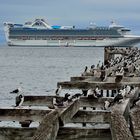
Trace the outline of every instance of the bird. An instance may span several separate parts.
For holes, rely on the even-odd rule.
[[[14,107],[20,107],[24,101],[24,96],[21,94],[17,96],[16,99],[16,106]]]
[[[77,93],[71,97],[76,98],[78,98],[82,96],[84,94],[78,93]]]
[[[86,76],[88,72],[88,68],[89,67],[85,66],[85,70],[84,71],[81,75],[82,76]]]
[[[129,93],[131,89],[132,88],[128,85],[126,85],[125,88],[126,94],[130,94]]]
[[[69,96],[69,100],[67,100],[71,102],[76,100],[80,98],[83,94],[79,93],[77,93],[71,96]]]
[[[18,88],[10,92],[11,93],[16,94],[14,93],[18,93],[22,90],[21,89],[19,86]]]
[[[125,88],[121,90],[120,89],[120,93],[123,97],[123,99],[126,95],[126,91]]]
[[[60,85],[55,91],[56,96],[60,96],[59,95],[62,90],[62,86]]]
[[[60,100],[57,95],[54,99],[53,97],[53,104],[54,108],[65,107],[68,103],[70,94],[66,93],[64,97]]]
[[[104,103],[104,109],[106,110],[111,106],[111,102],[110,102],[106,100]]]
[[[136,104],[140,99],[140,97],[137,97],[137,98],[133,100],[132,105],[131,107],[130,105],[130,109],[131,109],[138,104]]]
[[[87,96],[88,98],[92,98],[93,100],[93,98],[97,99],[98,97],[96,95],[96,91],[92,89],[89,89],[87,92]]]
[[[26,121],[22,121],[18,122],[21,124],[21,127],[29,127],[30,125],[33,121],[34,120],[24,120]]]
[[[86,65],[85,68],[84,72],[87,72],[88,68]]]
[[[69,101],[70,94],[66,93],[63,99],[61,100],[64,102]]]
[[[54,99],[53,97],[53,109],[60,107],[63,107],[64,106],[62,101],[58,100],[56,96]]]
[[[119,103],[120,101],[121,99],[122,101],[123,97],[121,93],[118,93],[115,97],[113,101],[113,103]]]

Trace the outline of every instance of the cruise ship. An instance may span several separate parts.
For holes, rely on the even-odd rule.
[[[68,26],[50,25],[46,20],[42,19],[36,19],[32,22],[27,22],[24,24],[16,24],[8,22],[4,22],[4,28],[7,44],[10,46],[46,46],[50,47],[54,46],[67,47],[97,47],[111,46],[124,47],[128,47],[133,46],[139,43],[140,41],[140,36],[132,35],[131,36],[130,29],[124,27],[113,22],[107,28],[106,26],[102,27],[95,25],[97,24],[91,23],[88,28],[83,29],[77,28],[74,26]]]

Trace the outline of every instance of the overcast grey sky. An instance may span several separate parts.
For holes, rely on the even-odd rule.
[[[23,23],[26,21],[32,20],[37,17],[42,17],[47,19],[50,24],[69,25],[75,25],[79,27],[84,27],[88,26],[91,21],[96,23],[98,25],[109,25],[111,20],[115,20],[120,24],[124,25],[131,28],[132,29],[140,29],[140,0],[0,0],[0,27],[2,30],[3,26],[3,22],[8,21],[14,22],[17,23]]]

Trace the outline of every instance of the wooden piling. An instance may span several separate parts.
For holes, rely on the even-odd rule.
[[[106,97],[109,97],[109,90],[107,90],[106,93]]]
[[[59,116],[58,112],[55,110],[49,113],[49,114],[45,116],[40,125],[37,129],[37,131],[36,131],[34,136],[33,136],[32,140],[55,140],[59,129],[59,122],[58,118]]]

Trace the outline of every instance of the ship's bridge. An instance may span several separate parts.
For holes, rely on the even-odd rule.
[[[43,28],[52,29],[52,27],[48,24],[46,20],[42,19],[35,19],[35,21],[33,22],[26,22],[24,26],[24,27],[37,28],[42,29]]]
[[[127,28],[124,27],[124,26],[117,24],[115,23],[117,22],[111,21],[111,25],[109,25],[109,28],[113,28],[117,30],[118,30],[119,33],[123,35],[125,35],[129,34],[129,33],[131,30]]]

